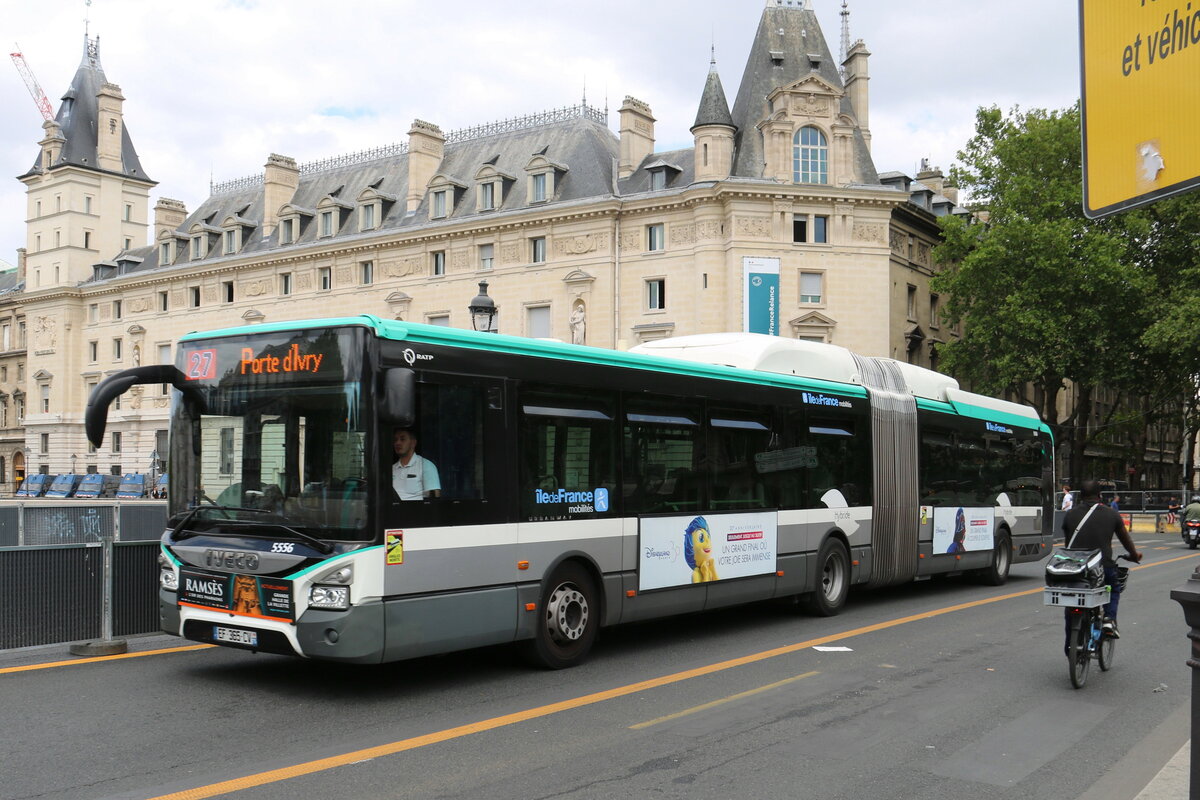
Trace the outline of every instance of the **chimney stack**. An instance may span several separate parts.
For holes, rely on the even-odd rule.
[[[119,86],[111,83],[103,83],[97,94],[98,104],[97,135],[97,168],[116,173],[123,173],[122,145],[123,137],[123,104],[124,98]]]
[[[160,198],[154,209],[154,238],[156,243],[164,233],[171,233],[177,230],[186,218],[187,212],[185,204],[180,201],[168,198]]]
[[[273,233],[279,222],[279,210],[293,199],[299,182],[299,169],[294,158],[272,153],[264,166],[264,201],[262,227],[262,235],[264,239]]]
[[[654,124],[656,120],[652,115],[650,107],[645,103],[630,96],[626,96],[619,110],[620,120],[620,137],[618,171],[618,177],[623,179],[631,175],[645,158],[654,152]]]
[[[405,207],[405,213],[410,214],[416,211],[423,199],[429,182],[437,172],[444,158],[445,136],[437,125],[415,118],[409,131],[408,164],[408,184]]]
[[[869,125],[868,61],[870,54],[862,40],[858,40],[851,48],[843,65],[845,72],[845,87],[865,142],[869,152],[871,139]]]

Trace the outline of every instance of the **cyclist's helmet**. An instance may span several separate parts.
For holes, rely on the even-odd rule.
[[[1192,503],[1200,503],[1200,495],[1194,495],[1192,499]]]

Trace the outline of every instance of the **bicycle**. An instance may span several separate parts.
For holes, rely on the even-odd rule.
[[[1104,634],[1103,625],[1105,620],[1103,608],[1110,600],[1112,587],[1105,584],[1101,550],[1072,550],[1062,549],[1054,552],[1046,566],[1047,585],[1043,595],[1045,605],[1064,608],[1068,622],[1067,655],[1070,679],[1074,688],[1079,689],[1085,685],[1092,660],[1096,658],[1102,672],[1111,669],[1115,657],[1116,639]],[[1116,583],[1118,591],[1124,590],[1129,568],[1117,567]],[[1126,555],[1118,558],[1131,561]]]

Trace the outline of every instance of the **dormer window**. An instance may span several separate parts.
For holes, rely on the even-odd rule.
[[[161,243],[160,248],[160,264],[165,265],[172,263],[172,252],[171,241]]]
[[[399,198],[395,195],[383,192],[379,188],[385,179],[380,177],[363,190],[357,197],[358,206],[359,232],[378,229],[387,211]]]
[[[496,166],[500,156],[496,156],[484,163],[482,167],[476,173],[474,178],[478,186],[477,201],[477,211],[483,211],[496,210],[503,206],[509,189],[516,180],[512,176],[498,170]]]
[[[435,174],[428,184],[429,198],[428,208],[430,219],[442,219],[455,215],[458,205],[469,188],[467,184],[445,173]]]
[[[258,223],[243,216],[249,207],[245,205],[226,218],[221,223],[223,255],[233,255],[240,251],[246,242],[248,233],[256,228]]]
[[[648,186],[649,191],[659,191],[667,189],[675,177],[682,173],[682,169],[677,165],[661,159],[657,159],[645,167],[649,177]]]
[[[356,204],[343,199],[338,196],[343,187],[339,186],[332,192],[328,194],[317,204],[316,213],[318,221],[318,238],[325,238],[338,235],[356,209]]]
[[[548,147],[544,147],[536,153],[526,165],[525,169],[528,174],[528,203],[540,203],[552,200],[562,176],[568,171],[566,165],[552,161],[547,156]]]
[[[188,229],[186,236],[190,241],[190,260],[199,260],[209,256],[211,249],[221,247],[221,238],[224,232],[222,228],[215,227],[211,222],[211,218],[194,224]]]
[[[297,219],[293,218],[281,220],[281,225],[280,240],[282,244],[289,244],[294,243],[296,236]]]

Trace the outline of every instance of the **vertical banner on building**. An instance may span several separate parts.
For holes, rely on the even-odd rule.
[[[775,335],[779,335],[779,302],[780,262],[779,258],[743,257],[744,283],[744,331],[749,332]]]

